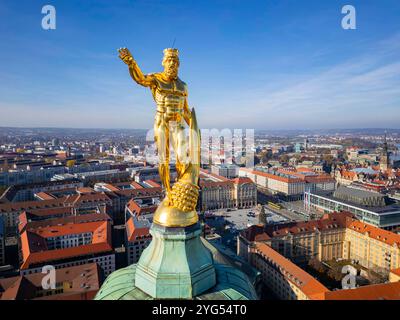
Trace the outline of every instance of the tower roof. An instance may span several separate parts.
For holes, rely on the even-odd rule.
[[[257,300],[257,295],[254,288],[247,275],[233,265],[211,244],[202,238],[202,241],[212,254],[216,273],[216,285],[198,296],[194,297],[194,300]],[[124,268],[120,269],[112,273],[105,281],[96,296],[94,300],[152,300],[153,298],[135,286],[136,263]]]

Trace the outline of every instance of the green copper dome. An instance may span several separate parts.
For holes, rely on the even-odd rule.
[[[208,300],[257,300],[257,295],[255,290],[247,275],[236,267],[232,261],[218,251],[212,244],[196,235],[195,240],[199,242],[210,258],[212,266],[215,271],[213,285],[205,291],[191,298],[182,298],[185,299]],[[137,263],[113,272],[105,281],[96,296],[94,300],[154,300],[153,296],[144,292],[135,285],[135,278],[137,278]],[[148,255],[153,252],[150,245],[142,255]],[[251,274],[250,277],[255,278],[255,274]]]
[[[194,298],[200,300],[256,300],[257,296],[250,282],[245,274],[231,266],[220,264],[215,264],[214,266],[216,271],[217,279],[217,283],[212,289]],[[97,294],[94,300],[154,300],[151,296],[145,293],[141,290],[135,287],[135,277],[136,265],[134,264],[124,268],[113,272],[106,280]]]

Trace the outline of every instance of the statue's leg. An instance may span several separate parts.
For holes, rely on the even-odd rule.
[[[195,211],[199,192],[199,188],[197,185],[197,176],[193,170],[188,153],[188,140],[186,136],[185,128],[182,123],[179,122],[170,128],[172,135],[171,139],[176,155],[176,166],[178,174],[177,182],[173,186],[171,192],[171,205],[185,212]]]
[[[159,173],[161,181],[166,191],[168,198],[168,194],[170,191],[170,183],[169,162],[170,158],[169,157],[169,130],[166,122],[162,120],[163,121],[156,121],[154,128],[155,139],[157,147],[159,162]]]
[[[188,140],[186,136],[185,128],[182,124],[178,122],[175,128],[175,132],[173,144],[176,155],[176,163],[178,175],[178,181],[183,176],[187,169],[189,165],[188,146]]]

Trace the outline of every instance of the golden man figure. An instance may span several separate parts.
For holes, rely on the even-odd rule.
[[[187,101],[187,85],[178,77],[179,59],[178,49],[170,48],[165,49],[162,64],[164,71],[159,73],[143,74],[137,63],[127,48],[118,49],[120,58],[129,68],[129,73],[135,82],[150,89],[157,108],[154,125],[154,136],[157,147],[159,162],[159,174],[166,193],[165,198],[155,213],[153,221],[158,224],[169,227],[183,227],[191,225],[198,221],[196,207],[199,191],[198,185],[200,162],[200,134],[194,109],[190,110]],[[169,167],[170,159],[170,144],[172,144],[176,157],[177,179],[171,188]],[[189,140],[187,137],[185,123],[189,126]]]

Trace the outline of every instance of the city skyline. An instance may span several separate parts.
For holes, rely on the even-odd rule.
[[[154,301],[138,308],[147,315],[190,316],[195,315],[258,317],[258,307],[273,306],[279,301],[400,300],[400,2],[396,0],[304,0],[219,0],[189,1],[167,0],[51,0],[44,2],[36,0],[6,1],[0,1],[0,137],[0,303],[13,300]],[[29,314],[39,313],[28,305]]]
[[[195,107],[203,128],[221,128],[290,129],[399,128],[400,59],[399,4],[394,1],[352,1],[357,13],[357,30],[345,30],[341,29],[341,9],[346,3],[340,0],[322,4],[313,0],[301,5],[288,1],[270,2],[254,1],[252,6],[230,1],[193,3],[189,4],[159,1],[120,1],[110,4],[102,0],[95,5],[73,1],[51,1],[57,11],[57,30],[41,30],[41,9],[44,3],[23,1],[22,5],[9,2],[0,4],[1,28],[0,38],[4,47],[0,54],[2,63],[0,97],[1,125],[7,127],[34,127],[140,129],[152,128],[153,115],[146,112],[155,108],[146,90],[135,86],[129,78],[126,68],[118,59],[117,48],[124,46],[129,47],[145,73],[161,71],[162,50],[174,43],[181,53],[181,78],[189,84],[189,104]],[[170,23],[178,11],[184,14]],[[165,33],[171,34],[171,38],[165,39]]]

